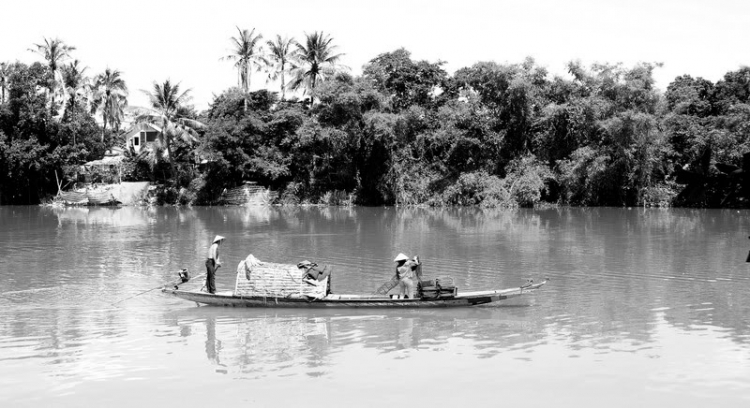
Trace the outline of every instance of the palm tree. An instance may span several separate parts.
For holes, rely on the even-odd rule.
[[[5,98],[6,92],[10,84],[11,65],[3,61],[0,65],[0,104],[5,104]]]
[[[152,172],[153,172],[162,161],[165,155],[164,152],[165,150],[161,140],[158,139],[152,143],[149,149],[144,149],[135,157],[139,160],[142,160],[148,164]]]
[[[259,32],[256,36],[254,27],[251,31],[237,27],[239,35],[231,38],[233,48],[230,55],[223,57],[222,60],[236,61],[234,65],[238,71],[238,84],[242,89],[245,95],[244,109],[247,110],[247,95],[249,91],[250,83],[250,68],[254,65],[258,71],[263,65],[267,64],[262,53],[262,47],[259,43],[263,37]]]
[[[77,107],[82,102],[86,103],[85,99],[90,88],[88,79],[85,75],[86,67],[81,67],[78,60],[77,60],[62,67],[62,85],[65,91],[64,96],[66,100],[64,103],[64,110],[63,117],[67,114],[74,115]],[[74,135],[74,145],[75,143],[75,133]]]
[[[159,135],[161,144],[165,145],[172,175],[176,175],[174,167],[171,143],[172,138],[180,138],[189,143],[198,141],[195,129],[203,127],[203,123],[185,116],[185,105],[189,100],[190,89],[180,92],[180,83],[172,84],[168,78],[162,85],[154,81],[152,91],[141,91],[149,97],[151,110],[138,116],[135,121],[150,123],[161,128]]]
[[[97,111],[101,112],[103,125],[101,139],[103,142],[108,123],[116,130],[118,130],[124,116],[123,110],[127,103],[127,99],[128,91],[125,82],[121,77],[121,71],[106,68],[104,72],[96,76],[93,87],[92,110],[92,114]]]
[[[292,71],[297,68],[297,62],[293,46],[297,42],[292,38],[283,38],[278,34],[275,40],[266,41],[269,48],[268,59],[270,71],[269,76],[269,80],[275,80],[280,79],[281,93],[281,101],[285,101],[285,91],[287,87],[285,80],[285,74]]]
[[[62,82],[62,76],[61,69],[64,62],[70,58],[70,53],[76,49],[75,47],[66,45],[63,41],[58,38],[52,39],[48,39],[44,37],[44,44],[34,44],[35,48],[28,49],[40,55],[46,60],[52,76],[52,81],[49,86],[51,102],[50,111],[54,110],[55,104],[55,95],[62,92],[61,86]]]
[[[305,46],[299,43],[295,43],[297,48],[296,53],[296,57],[300,62],[300,67],[295,70],[295,75],[290,85],[292,89],[298,89],[304,86],[305,92],[312,92],[319,83],[332,76],[339,69],[344,67],[337,65],[339,58],[345,54],[335,54],[336,46],[332,45],[333,38],[317,31],[311,34],[306,34]]]

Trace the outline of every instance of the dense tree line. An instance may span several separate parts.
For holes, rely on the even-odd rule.
[[[188,91],[180,90],[180,83],[156,82],[148,93],[151,106],[137,120],[157,123],[162,131],[157,142],[145,152],[128,160],[150,164],[150,178],[165,183],[167,201],[200,204],[221,204],[222,191],[252,179],[279,192],[279,203],[446,205],[531,206],[543,203],[578,205],[645,205],[748,206],[747,173],[750,148],[750,67],[730,71],[717,83],[684,75],[676,78],[663,93],[655,88],[653,74],[658,65],[643,63],[628,68],[619,64],[568,65],[568,76],[553,76],[530,59],[517,63],[480,62],[449,75],[440,62],[415,61],[405,49],[384,53],[370,60],[357,77],[338,64],[340,57],[331,37],[319,32],[307,34],[304,42],[278,37],[263,44],[261,34],[239,28],[229,57],[238,71],[238,86],[218,94],[205,112],[195,112],[187,103]],[[101,156],[106,148],[123,143],[120,125],[128,91],[119,72],[109,69],[92,80],[89,93],[78,91],[86,81],[78,61],[62,64],[74,49],[56,40],[35,47],[49,64],[3,63],[0,72],[0,194],[3,203],[28,203],[56,192],[55,171],[63,175],[65,167]],[[249,92],[251,72],[265,71],[280,88]],[[52,42],[57,54],[48,52]],[[50,55],[59,55],[53,65]]]

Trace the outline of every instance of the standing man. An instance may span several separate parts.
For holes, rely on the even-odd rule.
[[[214,239],[212,244],[209,249],[208,256],[206,261],[207,275],[206,286],[209,293],[213,294],[216,292],[215,281],[215,275],[216,271],[221,265],[218,248],[225,237],[217,235]]]

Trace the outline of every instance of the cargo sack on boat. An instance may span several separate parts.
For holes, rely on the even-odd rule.
[[[320,281],[312,281],[303,279],[308,272],[294,265],[265,262],[249,258],[238,263],[235,291],[235,296],[260,297],[296,297],[321,298],[326,296],[329,276]]]
[[[418,292],[420,299],[454,298],[457,294],[457,290],[452,277],[439,277],[434,279],[424,279],[419,282],[418,287]]]
[[[299,263],[296,266],[304,271],[303,278],[306,279],[318,281],[322,281],[324,278],[329,276],[331,272],[328,266],[319,267],[318,264],[307,261],[303,261]]]
[[[325,265],[321,268],[318,264],[306,260],[297,264],[297,267],[304,272],[302,278],[305,282],[311,285],[316,285],[325,281],[326,285],[326,295],[331,293],[331,284],[332,276],[331,278],[332,269]]]

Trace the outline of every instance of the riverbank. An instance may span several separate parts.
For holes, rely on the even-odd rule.
[[[12,64],[14,91],[0,109],[0,200],[2,204],[36,204],[69,183],[155,180],[170,187],[158,188],[149,205],[222,205],[247,202],[244,193],[228,194],[248,179],[268,188],[268,195],[252,198],[264,204],[479,206],[489,208],[533,207],[542,202],[584,206],[631,206],[747,207],[750,200],[750,143],[748,132],[750,101],[745,84],[750,68],[729,72],[717,84],[679,76],[663,94],[653,87],[654,64],[638,64],[632,67],[604,64],[587,67],[574,63],[569,66],[570,78],[552,77],[531,59],[518,64],[477,63],[449,75],[439,63],[412,60],[408,51],[402,49],[377,55],[358,77],[343,72],[321,81],[306,100],[281,100],[273,90],[244,91],[235,87],[218,92],[207,110],[200,113],[182,105],[179,115],[146,125],[147,116],[133,117],[119,129],[101,128],[82,105],[66,114],[36,88],[53,74],[42,66]],[[159,131],[165,122],[168,126],[196,125],[176,135]],[[156,90],[172,89],[173,82],[154,83]],[[14,112],[32,99],[34,109]]]
[[[356,193],[337,190],[314,194],[306,194],[298,188],[289,188],[279,191],[248,181],[239,186],[222,190],[213,198],[208,198],[199,190],[200,183],[191,183],[188,188],[148,182],[144,181],[88,185],[71,191],[61,192],[55,197],[45,201],[44,205],[114,205],[137,206],[147,205],[166,206],[333,206],[341,207],[362,206],[373,206],[359,203]],[[522,203],[509,192],[501,188],[499,192],[473,191],[464,189],[459,192],[452,190],[420,202],[395,203],[390,206],[431,207],[532,208],[542,208],[557,207],[561,205],[570,206],[556,202],[550,202],[538,199]],[[644,200],[643,207],[670,207],[670,200]]]
[[[197,204],[195,200],[198,195],[195,191],[147,182],[124,182],[113,184],[101,184],[61,193],[57,196],[42,203],[43,206],[85,206],[108,205],[131,206],[290,206],[308,207],[310,206],[353,207],[359,206],[368,207],[372,206],[357,204],[355,194],[342,191],[327,192],[317,197],[299,197],[288,193],[275,191],[250,181],[240,186],[223,190],[216,199],[208,203]],[[563,207],[586,207],[538,200],[529,206],[522,206],[513,200],[459,204],[449,204],[434,198],[424,203],[408,204],[396,204],[391,207],[438,208],[463,207],[490,208],[526,208],[543,209]],[[712,208],[710,207],[682,206],[673,206],[669,200],[650,200],[637,207],[650,208]],[[724,207],[725,208],[747,208],[747,202],[744,206]],[[103,201],[102,197],[110,197]]]

